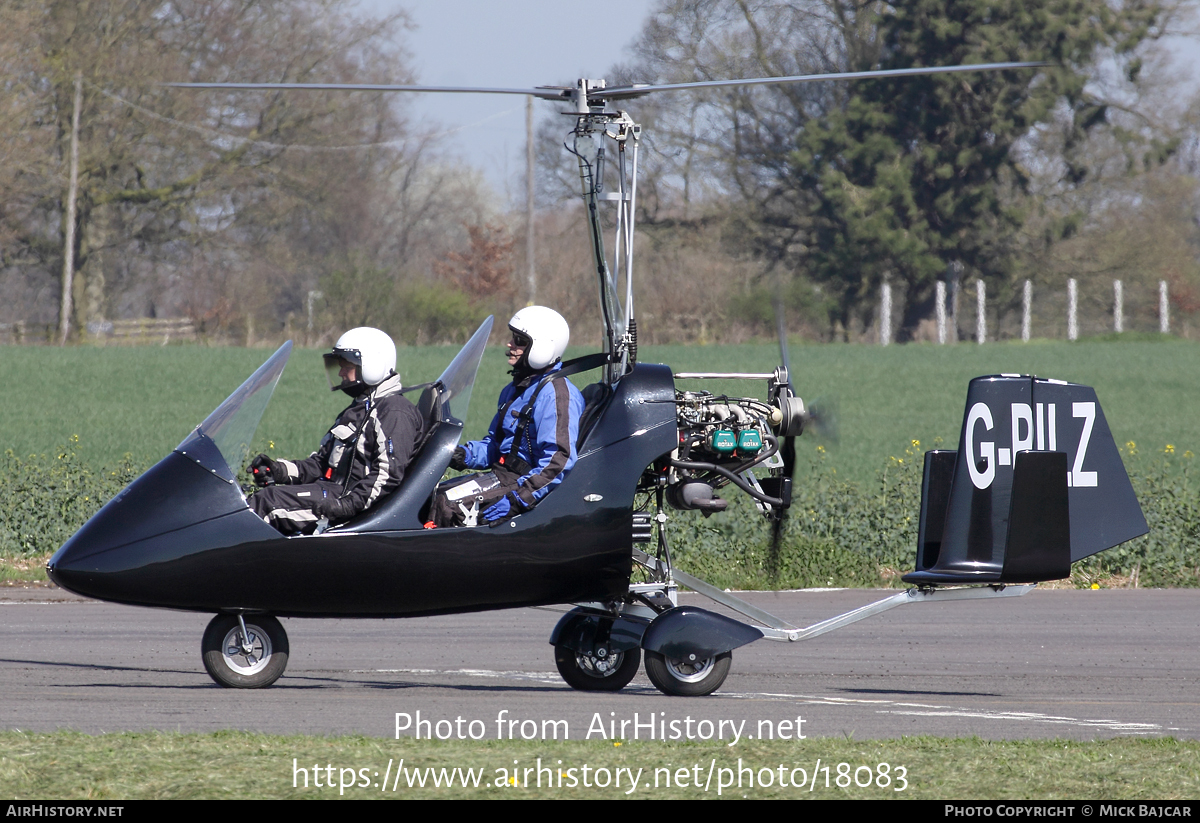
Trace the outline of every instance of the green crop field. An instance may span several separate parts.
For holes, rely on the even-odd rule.
[[[836,402],[841,439],[829,449],[829,464],[848,480],[867,481],[915,438],[926,448],[939,436],[949,449],[957,443],[968,380],[973,376],[1005,372],[1031,373],[1094,385],[1118,443],[1134,441],[1147,450],[1171,444],[1181,451],[1200,447],[1200,344],[1169,339],[1158,341],[1114,342],[1103,341],[898,346],[793,345],[791,354],[795,386],[802,397]],[[0,366],[0,446],[19,455],[53,452],[77,434],[81,458],[106,466],[129,452],[136,466],[148,466],[172,448],[271,353],[266,349],[183,347],[95,348],[12,347]],[[296,349],[259,429],[258,447],[280,456],[303,456],[311,451],[345,401],[344,395],[329,393],[318,350]],[[770,371],[778,362],[778,348],[768,344],[642,347],[641,360],[666,363],[677,371]],[[485,356],[473,396],[467,436],[481,435],[494,412],[494,399],[508,379],[501,349],[493,346]],[[452,347],[407,347],[400,350],[400,368],[407,384],[435,379],[456,352]],[[764,381],[692,381],[687,387],[762,396]]]
[[[893,584],[911,566],[916,537],[921,452],[934,446],[957,447],[968,380],[976,375],[1018,372],[1065,379],[1095,386],[1149,522],[1152,533],[1075,566],[1074,584],[1200,586],[1200,497],[1189,476],[1195,452],[1200,452],[1200,420],[1191,412],[1200,393],[1200,346],[1182,340],[1151,339],[932,346],[793,345],[791,354],[796,390],[836,408],[841,436],[836,443],[801,438],[795,495],[781,556],[765,556],[770,526],[740,494],[729,494],[730,510],[709,520],[689,512],[673,514],[673,541],[681,567],[723,587],[750,588]],[[175,446],[268,356],[269,350],[187,346],[151,348],[10,348],[0,372],[9,387],[0,397],[0,559],[0,581],[40,578],[38,559],[57,548],[108,498]],[[253,448],[281,457],[306,456],[347,399],[328,390],[319,350],[295,350],[261,425]],[[644,347],[642,360],[668,363],[675,371],[770,372],[778,361],[777,347],[768,344]],[[487,350],[472,397],[467,436],[480,436],[494,413],[494,399],[508,379],[502,350]],[[406,347],[399,352],[401,373],[409,385],[435,380],[457,351],[451,347]],[[686,388],[763,396],[766,381],[690,381]]]

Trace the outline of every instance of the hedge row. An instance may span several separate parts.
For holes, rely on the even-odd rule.
[[[694,513],[672,512],[667,528],[676,562],[683,569],[722,587],[745,589],[891,585],[913,567],[920,500],[921,444],[913,440],[902,454],[890,457],[871,484],[845,483],[827,463],[823,447],[810,448],[797,472],[793,503],[777,557],[770,556],[771,526],[741,493],[731,493],[729,510],[706,519]],[[1150,526],[1150,534],[1076,564],[1072,576],[1078,586],[1098,581],[1147,587],[1200,586],[1200,491],[1192,478],[1194,455],[1171,447],[1146,451],[1130,441],[1121,452]],[[93,469],[77,454],[78,438],[74,438],[55,453],[19,457],[9,449],[0,464],[0,557],[21,558],[45,556],[57,549],[101,506],[141,472],[128,455],[115,466]]]
[[[769,557],[770,527],[740,493],[731,498],[728,512],[705,519],[676,514],[668,526],[677,565],[724,588],[797,588],[827,586],[901,585],[899,576],[915,567],[923,451],[920,443],[913,440],[901,455],[891,456],[870,485],[843,482],[826,462],[823,448],[810,449],[808,464],[798,467],[791,509],[777,558]],[[1150,587],[1200,587],[1200,490],[1192,476],[1195,458],[1191,451],[1180,452],[1172,445],[1146,451],[1130,441],[1120,451],[1150,528],[1149,534],[1075,564],[1071,578],[1078,587],[1096,583]]]

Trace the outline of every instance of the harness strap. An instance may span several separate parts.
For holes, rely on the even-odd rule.
[[[523,460],[519,455],[519,448],[528,436],[530,423],[532,419],[535,402],[542,389],[547,385],[561,376],[556,372],[542,379],[537,386],[529,401],[520,413],[509,453],[501,463],[514,471],[518,463],[524,463],[527,468],[519,471],[523,475],[533,468],[528,462]],[[532,456],[533,450],[531,441],[526,446],[526,453]]]
[[[441,381],[434,381],[425,383],[404,387],[397,394],[403,395],[413,391],[426,389],[436,385]]]
[[[604,352],[580,357],[564,362],[561,368],[546,375],[541,379],[529,401],[520,413],[509,453],[501,458],[501,464],[513,471],[518,471],[522,475],[527,473],[534,467],[519,456],[519,446],[528,438],[528,428],[533,416],[536,399],[544,387],[558,379],[564,379],[568,376],[603,366],[609,362],[609,356]],[[526,444],[526,453],[532,456],[533,446],[531,441]],[[505,415],[519,394],[518,392],[503,411]]]
[[[372,393],[365,398],[365,413],[363,419],[350,439],[346,441],[347,445],[341,456],[337,466],[330,466],[327,470],[327,479],[342,486],[344,494],[348,490],[350,471],[360,438],[372,419],[374,394]]]

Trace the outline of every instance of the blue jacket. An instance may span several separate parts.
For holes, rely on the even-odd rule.
[[[517,451],[518,456],[533,468],[521,476],[516,494],[527,508],[532,507],[564,479],[576,462],[577,455],[575,446],[579,431],[579,423],[585,404],[581,392],[566,378],[555,378],[537,394],[531,419]],[[561,368],[560,363],[538,374],[526,383],[510,383],[500,394],[497,411],[485,439],[464,443],[465,465],[475,469],[485,469],[502,464],[501,459],[510,453],[521,413],[526,407],[544,376]]]

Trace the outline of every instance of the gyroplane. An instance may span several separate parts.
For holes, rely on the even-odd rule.
[[[429,503],[461,438],[476,374],[493,322],[486,320],[435,381],[417,389],[427,431],[399,489],[353,519],[308,535],[285,537],[251,512],[237,474],[293,345],[285,343],[169,454],[105,505],[48,562],[47,573],[60,587],[107,602],[214,613],[201,642],[204,668],[223,687],[269,687],[284,672],[290,647],[279,617],[395,618],[572,603],[550,635],[557,667],[566,683],[579,690],[616,691],[628,685],[642,664],[655,687],[670,695],[707,695],[720,687],[729,672],[732,650],[762,638],[790,642],[808,639],[909,602],[1024,595],[1039,582],[1067,577],[1072,562],[1147,532],[1147,526],[1092,388],[1021,375],[995,375],[970,382],[959,450],[926,453],[915,570],[904,578],[914,587],[805,629],[793,626],[675,567],[668,540],[668,511],[717,513],[727,505],[717,491],[740,489],[773,524],[774,547],[791,500],[798,438],[815,417],[794,390],[781,323],[781,365],[770,373],[673,373],[669,366],[639,362],[633,295],[633,240],[640,125],[612,104],[651,93],[713,86],[863,79],[886,76],[1029,69],[1039,64],[1012,63],[647,86],[610,86],[584,78],[572,86],[525,89],[287,84],[172,84],[182,88],[313,89],[525,94],[566,104],[575,120],[566,146],[577,160],[604,330],[601,351],[565,363],[561,375],[597,374],[586,390],[575,469],[540,505],[495,527],[424,529]],[[766,381],[766,399],[713,394],[701,388],[707,379]],[[747,618],[677,603],[681,584]],[[615,248],[605,252],[603,208],[615,207]]]

